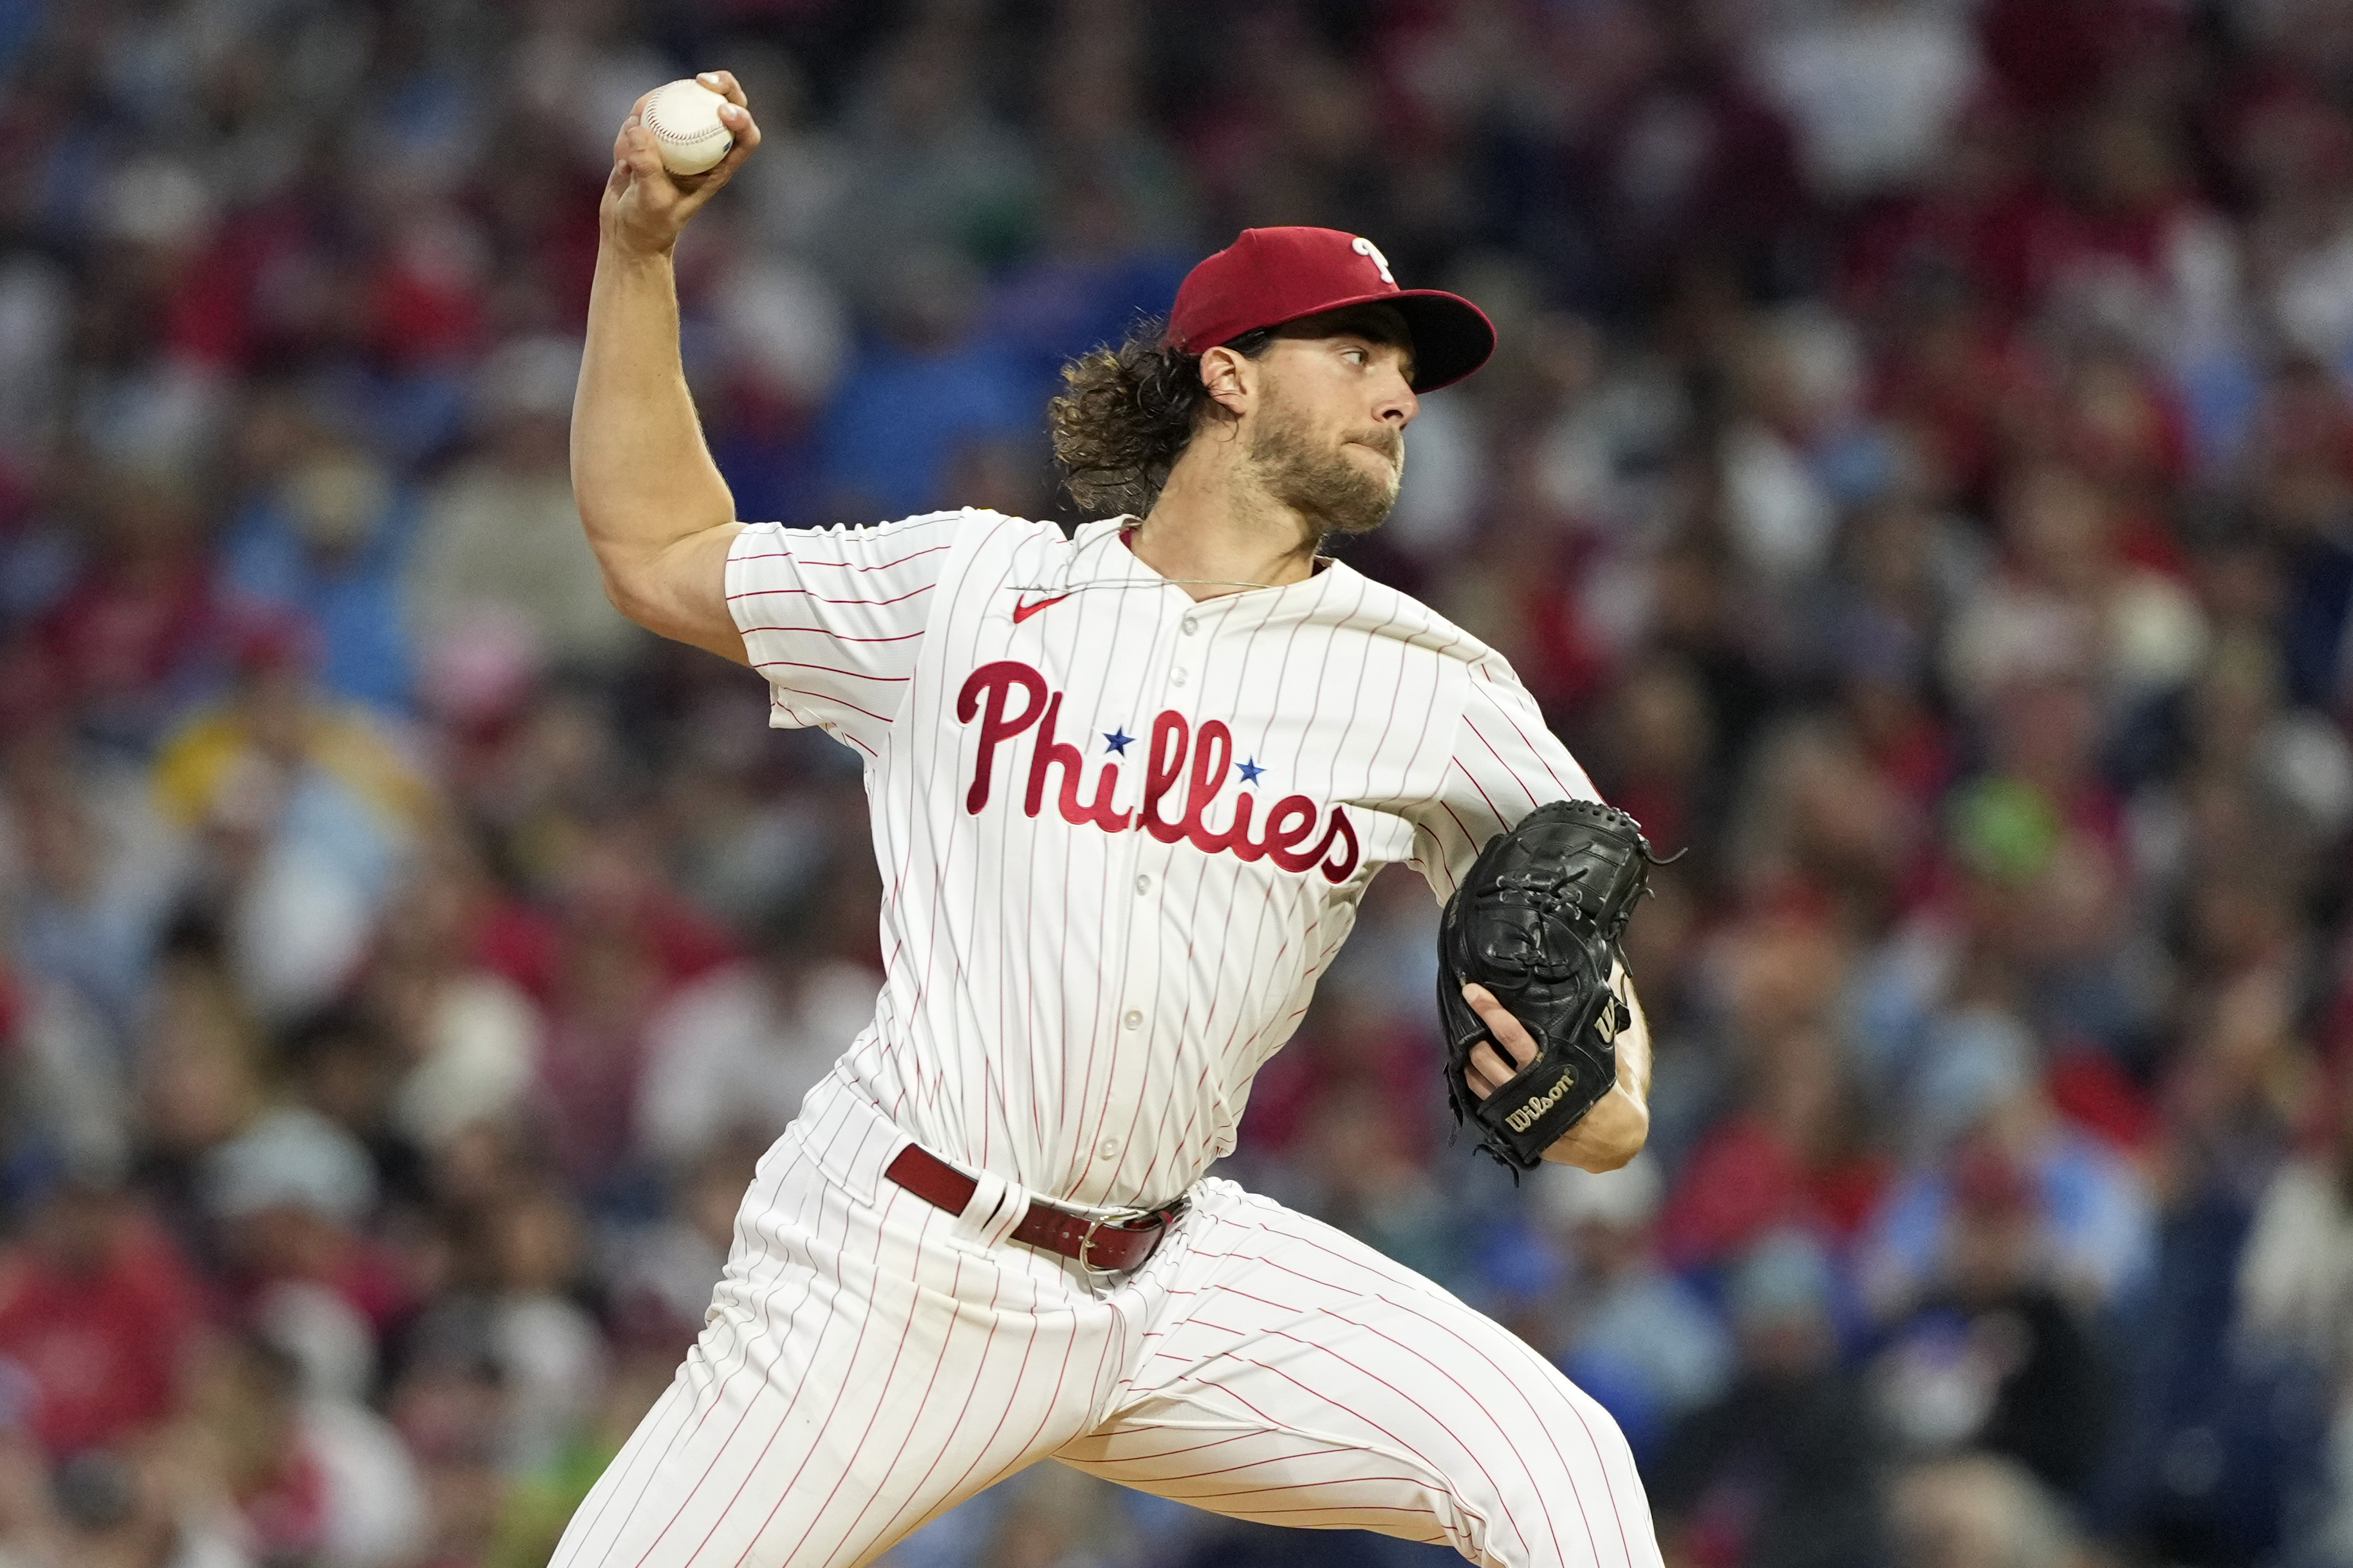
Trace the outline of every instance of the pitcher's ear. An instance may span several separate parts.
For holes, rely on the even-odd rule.
[[[1229,347],[1220,345],[1204,352],[1200,358],[1199,370],[1205,390],[1211,400],[1229,412],[1239,413],[1247,398],[1249,390],[1243,367],[1250,363],[1247,356]]]

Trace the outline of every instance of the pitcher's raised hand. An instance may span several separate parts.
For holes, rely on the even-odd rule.
[[[649,93],[639,99],[616,137],[613,167],[599,211],[605,241],[634,255],[670,251],[687,223],[755,150],[762,139],[742,89],[730,71],[705,71],[695,79],[729,100],[719,112],[733,138],[733,146],[723,160],[703,174],[676,175],[665,169],[653,138],[641,121]]]

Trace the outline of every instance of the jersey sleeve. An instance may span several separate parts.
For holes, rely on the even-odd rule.
[[[1470,665],[1451,755],[1438,794],[1408,814],[1416,826],[1410,863],[1424,876],[1440,902],[1448,898],[1489,840],[1545,803],[1569,798],[1599,799],[1584,769],[1546,727],[1535,701],[1504,659],[1491,656]]]
[[[968,513],[942,511],[877,526],[797,530],[763,522],[744,526],[731,548],[727,566],[726,598],[752,664],[770,685],[772,726],[821,728],[870,757],[877,756],[913,673],[936,586]]]

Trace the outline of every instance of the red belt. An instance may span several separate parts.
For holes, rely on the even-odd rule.
[[[1075,1259],[1087,1268],[1106,1272],[1124,1271],[1140,1266],[1153,1254],[1169,1225],[1185,1207],[1182,1197],[1170,1205],[1130,1219],[1104,1220],[1034,1199],[1010,1238]],[[960,1215],[970,1203],[978,1184],[975,1178],[911,1142],[895,1157],[884,1173],[889,1179],[941,1209]]]

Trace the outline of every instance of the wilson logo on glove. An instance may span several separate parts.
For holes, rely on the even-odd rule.
[[[1506,1126],[1514,1132],[1524,1131],[1574,1088],[1575,1079],[1573,1072],[1567,1076],[1547,1093],[1510,1113],[1505,1119]]]

